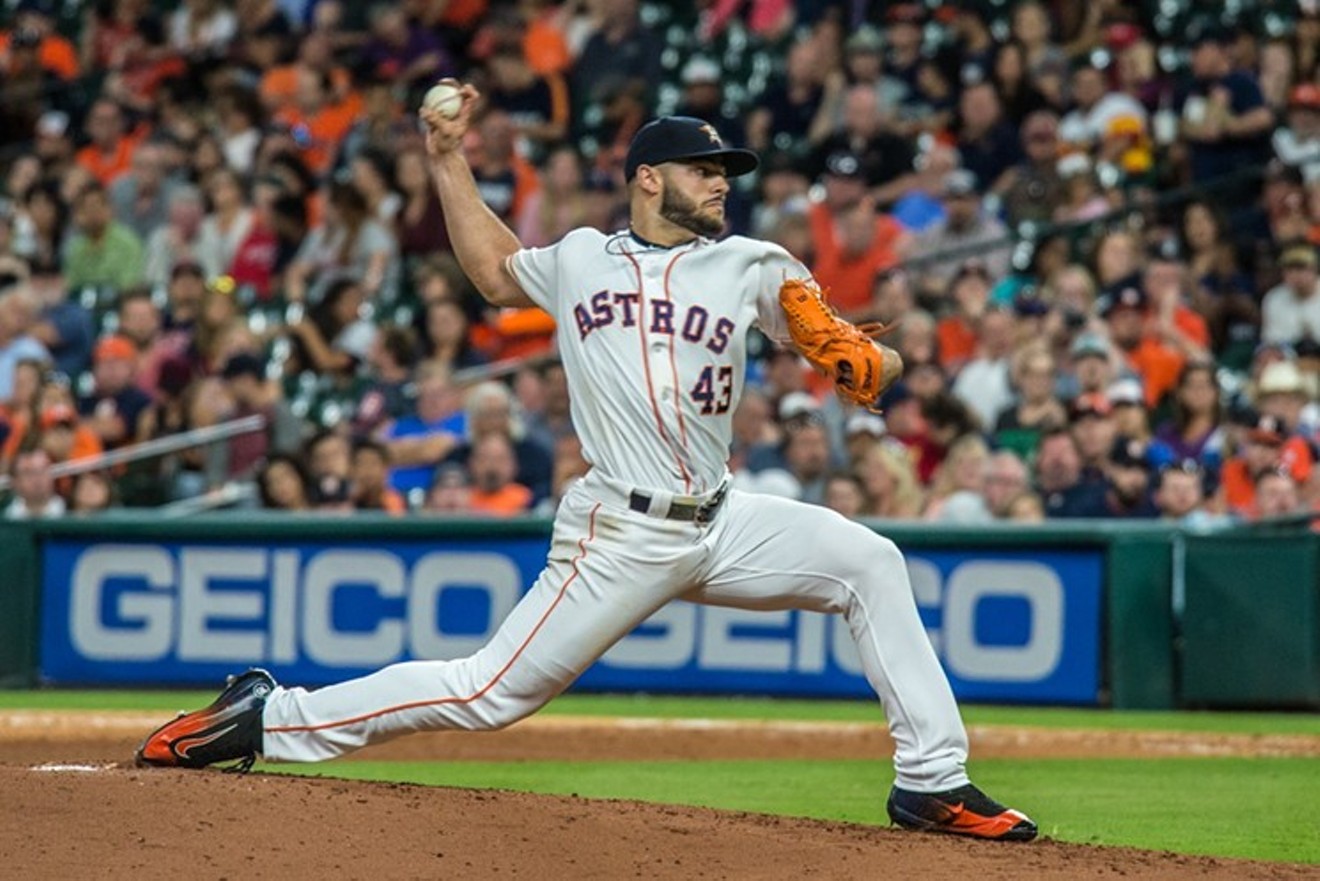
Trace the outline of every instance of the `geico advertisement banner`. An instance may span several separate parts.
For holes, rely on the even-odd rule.
[[[42,673],[50,681],[72,683],[213,683],[233,671],[258,663],[292,684],[320,685],[363,674],[398,660],[461,658],[482,647],[536,577],[549,547],[544,539],[351,545],[307,543],[261,546],[220,543],[98,543],[52,541],[43,548]],[[1091,703],[1098,700],[1101,552],[917,552],[908,555],[913,588],[928,633],[960,698]],[[841,617],[788,611],[756,612],[673,603],[659,611],[616,645],[579,680],[583,688],[688,692],[737,692],[847,696],[870,694],[847,626]]]

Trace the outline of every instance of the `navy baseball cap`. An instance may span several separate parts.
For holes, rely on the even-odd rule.
[[[698,118],[682,116],[665,116],[647,123],[635,135],[629,147],[625,162],[625,178],[631,181],[640,165],[658,165],[665,162],[701,159],[712,159],[722,162],[727,177],[735,177],[755,171],[759,164],[758,156],[750,150],[726,146],[713,126]]]

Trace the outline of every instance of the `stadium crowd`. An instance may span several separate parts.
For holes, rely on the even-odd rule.
[[[414,112],[423,91],[442,75],[475,82],[484,100],[465,147],[484,200],[529,245],[546,245],[578,225],[618,230],[627,214],[621,161],[633,131],[661,112],[703,116],[729,141],[761,151],[762,170],[730,193],[730,232],[772,239],[806,262],[846,318],[897,323],[886,340],[903,354],[907,372],[874,412],[845,409],[798,355],[758,339],[729,464],[738,486],[823,503],[849,516],[973,523],[1079,517],[1149,517],[1203,524],[1320,511],[1320,3],[1253,0],[1213,7],[1186,0],[971,0],[929,4],[845,0],[701,0],[673,5],[625,0],[402,0],[370,6],[338,0],[24,0],[6,5],[0,49],[0,469],[8,478],[7,517],[57,516],[123,506],[261,506],[274,509],[504,516],[552,511],[566,484],[585,471],[545,313],[487,308],[453,258]],[[170,454],[83,471],[66,463],[257,415],[265,428]]]

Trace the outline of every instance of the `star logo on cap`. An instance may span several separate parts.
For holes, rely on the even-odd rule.
[[[710,139],[712,143],[718,146],[722,146],[722,141],[718,133],[714,127],[708,123],[700,126],[699,130],[707,135]]]

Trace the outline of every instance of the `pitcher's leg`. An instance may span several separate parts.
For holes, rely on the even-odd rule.
[[[896,745],[895,764],[898,785],[917,791],[947,790],[966,783],[967,742],[957,705],[918,615],[903,557],[893,542],[829,510],[783,499],[735,493],[729,501],[731,514],[750,504],[757,510],[749,516],[730,516],[724,530],[715,534],[714,568],[704,586],[685,597],[698,602],[750,608],[790,608],[843,614],[858,648],[866,677],[879,696]]]
[[[551,560],[531,591],[521,600],[486,646],[470,657],[447,661],[417,661],[395,664],[362,678],[316,690],[278,689],[268,698],[264,714],[263,754],[269,759],[287,761],[316,761],[335,757],[366,745],[411,732],[453,729],[478,730],[501,728],[537,710],[574,680],[594,659],[671,597],[672,588],[643,572],[620,573],[608,550],[611,543],[597,540],[595,512],[585,522],[580,549],[575,557],[551,555]]]

